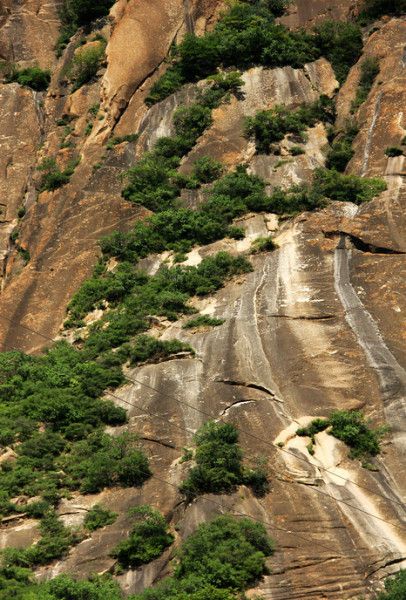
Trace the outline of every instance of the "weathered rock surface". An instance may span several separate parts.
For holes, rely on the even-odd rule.
[[[202,313],[226,319],[220,328],[184,331],[181,322],[158,324],[163,339],[179,338],[194,346],[197,355],[131,369],[127,374],[131,382],[118,390],[116,401],[129,411],[129,430],[139,433],[150,457],[154,476],[140,489],[112,489],[95,496],[75,496],[62,504],[60,514],[67,524],[79,525],[90,506],[99,501],[120,514],[116,523],[95,533],[72,550],[67,558],[39,571],[44,578],[68,571],[80,576],[112,570],[114,562],[108,553],[132,526],[125,512],[136,503],[150,503],[163,511],[177,528],[177,544],[201,522],[221,512],[245,514],[265,522],[278,545],[269,563],[272,571],[255,590],[268,600],[345,600],[371,596],[372,584],[406,563],[405,477],[399,466],[404,463],[406,422],[405,253],[404,158],[386,159],[385,147],[399,144],[405,134],[404,19],[394,19],[382,24],[366,41],[364,56],[380,56],[381,72],[358,116],[361,125],[349,173],[387,178],[388,190],[372,202],[359,208],[349,203],[335,203],[317,213],[303,215],[281,224],[273,215],[249,215],[241,221],[248,235],[241,241],[225,240],[191,251],[186,264],[197,264],[205,256],[224,248],[235,254],[248,251],[252,240],[274,230],[279,249],[252,257],[254,272],[230,282],[213,297],[193,302]],[[146,214],[121,200],[119,174],[160,136],[170,134],[176,106],[194,99],[194,85],[148,110],[142,102],[173,40],[194,26],[199,32],[210,26],[221,5],[217,2],[121,2],[113,7],[107,69],[101,83],[86,86],[71,96],[56,82],[41,111],[38,97],[16,85],[2,86],[0,141],[7,151],[0,156],[0,188],[7,197],[2,252],[24,198],[29,211],[20,224],[20,242],[30,250],[31,260],[24,268],[13,250],[8,255],[4,288],[0,297],[0,314],[12,321],[0,326],[3,347],[36,351],[58,332],[69,298],[92,269],[97,255],[97,240],[110,230],[127,227]],[[314,100],[320,93],[333,94],[337,84],[330,65],[323,59],[302,69],[252,69],[243,74],[245,96],[215,110],[213,124],[181,165],[186,172],[197,157],[208,154],[223,161],[230,168],[243,161],[272,187],[310,180],[312,171],[324,162],[326,131],[321,124],[310,130],[305,154],[278,165],[274,157],[258,155],[243,134],[244,117],[281,102],[289,107]],[[243,487],[233,496],[206,496],[185,507],[177,488],[188,466],[178,461],[197,428],[207,419],[220,417],[238,425],[247,458],[260,455],[267,459],[272,491],[260,500]],[[307,451],[308,440],[295,436],[297,427],[339,408],[361,408],[374,424],[387,423],[391,429],[374,472],[347,458],[347,448],[326,433],[317,434],[314,456]],[[31,179],[42,134],[46,140],[41,156],[59,151],[61,133],[53,121],[65,113],[76,116],[73,137],[81,162],[67,187],[35,197]],[[321,1],[297,2],[288,23],[309,26],[321,16],[347,17],[354,3]],[[141,590],[168,573],[172,549],[158,560],[118,579],[128,593]],[[37,538],[35,521],[4,525],[0,544],[26,544]],[[339,121],[345,123],[359,78],[361,59],[339,94]],[[105,156],[103,145],[113,129],[116,134],[141,132],[137,144],[119,144]],[[83,135],[89,108],[101,100],[101,109],[88,138]],[[167,255],[148,258],[144,266],[153,272]],[[5,24],[21,9],[10,6]],[[189,203],[198,204],[202,196],[190,194]],[[20,327],[20,323],[42,333],[45,337]],[[15,130],[11,116],[18,116]]]

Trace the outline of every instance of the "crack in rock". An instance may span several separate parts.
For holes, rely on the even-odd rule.
[[[141,440],[150,442],[158,444],[164,446],[164,447],[176,450],[177,449],[176,445],[173,444],[169,442],[165,442],[161,440],[154,438],[146,436],[141,436],[140,438]]]
[[[272,390],[260,384],[229,379],[216,379],[215,382],[233,386],[249,388],[258,390],[263,392],[277,401],[283,403],[283,400],[278,397]]]
[[[371,243],[366,242],[360,238],[350,233],[345,232],[340,230],[335,230],[333,231],[323,232],[326,238],[332,238],[337,236],[341,236],[338,248],[340,249],[345,247],[345,240],[343,237],[347,238],[357,250],[365,253],[378,254],[390,254],[401,255],[406,254],[406,251],[399,250],[385,246],[378,246]]]
[[[246,399],[248,400],[238,400],[232,403],[223,410],[220,414],[220,416],[224,416],[228,414],[229,411],[233,408],[235,408],[244,404],[251,404],[255,403],[255,400],[251,399]]]

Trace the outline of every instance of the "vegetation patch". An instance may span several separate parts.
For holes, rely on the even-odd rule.
[[[377,600],[403,600],[406,596],[406,570],[400,570],[396,575],[386,578],[385,583],[385,591],[378,594],[377,596]],[[406,11],[406,5],[405,8]]]
[[[11,69],[9,73],[7,73],[5,79],[7,83],[15,82],[23,86],[28,87],[36,91],[43,91],[47,90],[51,79],[51,74],[49,70],[44,70],[37,66],[20,69],[14,65]]]
[[[361,74],[355,98],[351,106],[351,111],[354,112],[365,102],[377,76],[380,70],[379,61],[376,57],[368,57],[361,63]]]
[[[380,18],[381,16],[390,15],[397,15],[395,16],[403,15],[406,11],[406,0],[365,0],[359,18],[361,24],[367,24],[372,20]]]
[[[391,146],[393,147],[387,147],[385,150],[385,155],[389,157],[395,157],[404,155],[404,153],[403,149],[395,146]]]
[[[352,147],[352,144],[359,130],[356,124],[349,122],[343,131],[338,133],[332,143],[326,158],[326,165],[327,169],[332,169],[340,172],[344,172],[349,162],[354,155],[354,151]]]
[[[246,118],[246,135],[255,139],[257,152],[268,154],[272,151],[274,142],[280,142],[288,133],[298,137],[302,142],[305,130],[320,121],[332,123],[335,117],[334,102],[326,96],[321,96],[317,101],[312,104],[304,105],[295,110],[291,110],[281,105],[275,107],[269,110],[259,112],[253,117]]]
[[[264,252],[268,252],[272,251],[276,249],[275,243],[271,237],[259,237],[252,242],[250,252],[253,254]]]
[[[66,167],[62,170],[58,165],[55,158],[45,158],[37,168],[42,174],[39,188],[40,192],[45,191],[53,191],[69,183],[70,179],[74,172],[76,167],[79,164],[80,158],[74,158],[69,161]]]
[[[73,85],[72,91],[74,91],[80,88],[81,86],[94,80],[104,58],[106,43],[103,39],[103,41],[92,42],[82,48],[77,49],[73,57],[71,66],[69,72],[69,78]]]
[[[200,315],[187,321],[182,327],[184,329],[189,329],[203,327],[214,327],[222,325],[225,321],[224,319],[214,318],[216,317],[211,317],[207,315]]]
[[[114,549],[111,555],[116,558],[120,567],[126,569],[131,568],[133,569],[143,564],[148,563],[157,558],[162,554],[165,549],[173,543],[174,537],[168,530],[168,526],[164,518],[161,513],[147,505],[143,505],[129,510],[129,515],[135,518],[135,523],[127,539],[120,542]]]
[[[315,435],[321,431],[330,428],[329,433],[350,447],[350,458],[356,458],[363,459],[377,455],[380,451],[380,440],[387,430],[386,428],[380,428],[374,429],[370,427],[361,412],[355,411],[351,411],[339,410],[332,413],[328,419],[315,419],[306,427],[297,430],[296,434],[300,436],[310,437],[313,445],[315,442]]]
[[[253,469],[247,469],[242,465],[243,454],[238,444],[238,430],[231,424],[209,421],[195,435],[196,450],[194,456],[196,465],[190,469],[188,477],[182,484],[180,488],[189,500],[203,493],[230,493],[240,484],[252,485],[256,495],[264,495],[268,489],[267,475],[263,468]]]
[[[117,515],[118,514],[105,508],[99,504],[95,504],[89,511],[86,515],[84,522],[84,527],[88,530],[92,532],[100,528],[102,528],[115,522]]]
[[[55,48],[57,56],[60,56],[72,37],[81,26],[85,31],[90,29],[92,23],[98,19],[107,16],[115,0],[63,0],[59,8],[59,15],[61,22],[60,34]]]

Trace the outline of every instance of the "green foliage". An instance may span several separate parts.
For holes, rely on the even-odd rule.
[[[59,15],[61,22],[61,28],[59,37],[55,48],[57,56],[61,56],[63,50],[69,42],[71,37],[74,35],[79,27],[83,27],[87,30],[92,22],[107,15],[111,7],[114,3],[114,0],[63,0],[59,8]]]
[[[193,168],[193,176],[200,182],[205,184],[213,182],[221,176],[223,171],[223,167],[220,162],[208,156],[203,156],[195,161]]]
[[[321,54],[327,58],[332,64],[337,78],[340,84],[344,82],[352,65],[356,63],[361,54],[363,46],[361,30],[357,24],[349,22],[331,21],[324,21],[315,28],[317,46],[320,50]]]
[[[255,523],[249,519],[236,519],[230,516],[221,516],[208,523],[200,525],[197,529],[184,543],[178,554],[178,562],[174,577],[167,578],[157,586],[132,597],[132,600],[234,600],[240,596],[238,592],[252,586],[266,572],[265,559],[273,553],[274,545],[262,524]]]
[[[36,91],[46,91],[49,85],[51,78],[51,74],[49,70],[43,70],[38,66],[30,67],[19,69],[15,65],[6,76],[6,83],[16,82],[23,86],[28,87]]]
[[[125,134],[127,135],[117,136],[113,136],[108,142],[106,146],[108,150],[109,149],[113,148],[115,146],[124,142],[136,142],[139,136],[138,134]]]
[[[86,515],[84,522],[84,527],[90,531],[94,531],[100,528],[102,528],[113,523],[116,519],[117,513],[104,508],[100,504],[95,504],[89,511]]]
[[[305,151],[303,147],[299,146],[292,146],[289,150],[289,151],[292,156],[296,156],[305,154]]]
[[[272,2],[251,2],[247,3],[237,2],[224,14],[213,30],[202,37],[188,34],[174,52],[174,61],[163,76],[154,84],[146,103],[150,105],[163,99],[180,88],[184,83],[197,81],[215,73],[218,67],[228,68],[233,67],[244,69],[260,64],[269,67],[283,66],[288,64],[294,67],[298,67],[319,57],[320,54],[315,42],[314,36],[304,31],[290,31],[285,27],[275,23],[275,16],[279,16],[286,3],[276,0]]]
[[[320,432],[330,427],[329,433],[349,446],[351,450],[350,455],[351,458],[363,458],[371,456],[376,456],[380,451],[380,440],[386,431],[386,428],[371,429],[365,420],[363,414],[357,411],[351,411],[339,410],[333,412],[328,419],[314,419],[307,427],[299,428],[296,432],[297,435],[310,437],[313,445],[315,442],[315,435]]]
[[[326,166],[329,169],[333,169],[340,172],[344,172],[349,162],[354,154],[354,150],[352,148],[353,141],[359,130],[355,124],[348,123],[344,131],[339,133],[333,141],[327,155]]]
[[[359,204],[369,201],[386,189],[386,184],[383,179],[375,178],[363,178],[353,175],[344,175],[334,170],[320,169],[316,169],[313,182],[313,188],[321,197],[328,198],[332,200],[352,202]]]
[[[213,327],[222,325],[225,321],[224,319],[220,319],[208,316],[209,315],[200,315],[196,317],[189,320],[182,326],[184,329],[188,329],[202,327]]]
[[[251,245],[251,253],[254,254],[262,252],[266,252],[273,251],[276,247],[275,243],[271,237],[259,237],[254,240]]]
[[[100,66],[105,53],[105,42],[100,42],[95,45],[90,45],[80,49],[75,52],[69,74],[69,77],[73,84],[73,90],[76,90],[86,83],[91,82],[95,77]]]
[[[113,437],[99,431],[90,434],[86,439],[79,441],[72,445],[71,452],[62,457],[61,463],[69,478],[67,484],[72,489],[79,489],[84,493],[96,493],[107,487],[118,485],[125,487],[137,487],[143,484],[151,475],[146,456],[138,447],[136,437],[127,434],[123,434]]]
[[[50,510],[42,519],[40,525],[41,538],[37,543],[24,549],[8,548],[3,552],[2,561],[2,568],[19,567],[32,567],[47,564],[55,559],[61,558],[66,555],[71,545],[78,541],[69,529],[65,528],[54,512]]]
[[[124,568],[134,568],[158,558],[167,547],[172,544],[174,537],[168,530],[168,526],[163,516],[156,510],[146,505],[144,505],[131,509],[130,515],[137,519],[127,539],[119,543],[110,554],[117,559],[119,565]]]
[[[236,486],[244,483],[248,485],[252,483],[257,490],[262,486],[262,493],[267,491],[267,479],[265,471],[252,469],[245,471],[242,462],[243,454],[238,444],[238,430],[231,424],[209,421],[199,429],[194,438],[196,445],[195,460],[196,466],[191,469],[187,478],[181,485],[181,491],[190,499],[202,493],[228,493],[234,490]]]
[[[400,570],[396,575],[392,576],[386,578],[385,583],[385,591],[378,594],[377,600],[403,600],[406,596],[406,570]]]
[[[379,60],[375,57],[368,57],[361,63],[361,73],[356,95],[356,96],[351,106],[351,111],[354,112],[365,102],[376,78],[380,71]]]
[[[53,191],[70,182],[70,178],[79,162],[79,158],[72,159],[69,161],[65,169],[61,170],[57,164],[55,158],[45,158],[37,168],[42,174],[40,185],[40,191]]]
[[[403,155],[404,153],[403,149],[395,146],[390,146],[392,147],[387,147],[385,150],[385,155],[389,157],[395,157]]]
[[[181,352],[190,352],[193,356],[194,352],[193,349],[187,344],[175,339],[171,340],[161,340],[145,335],[140,335],[136,337],[135,343],[126,345],[120,349],[120,354],[128,357],[132,365],[145,362],[158,362]]]
[[[329,422],[331,426],[331,434],[348,445],[351,448],[350,457],[355,458],[360,458],[366,456],[376,456],[380,451],[380,440],[387,428],[372,429],[365,420],[363,414],[357,411],[342,411],[336,411],[331,414],[329,418]]]
[[[318,121],[333,122],[335,113],[333,101],[326,96],[321,96],[320,99],[312,104],[304,105],[295,110],[290,110],[281,105],[268,110],[258,112],[254,117],[248,117],[246,120],[246,135],[255,139],[257,152],[268,154],[272,149],[272,144],[280,141],[289,133],[302,138],[306,129],[315,125]]]

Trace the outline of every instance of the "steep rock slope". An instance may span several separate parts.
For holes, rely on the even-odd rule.
[[[272,231],[279,246],[276,251],[252,257],[254,272],[235,279],[210,298],[195,302],[201,313],[226,319],[220,328],[188,332],[181,327],[183,321],[159,323],[161,339],[179,338],[195,347],[196,356],[128,369],[130,383],[116,391],[116,401],[129,411],[129,430],[139,433],[149,452],[154,475],[141,489],[115,489],[63,501],[59,511],[67,524],[80,524],[88,507],[98,501],[120,513],[117,522],[74,547],[67,558],[39,571],[46,578],[65,571],[81,576],[112,570],[114,562],[108,553],[131,525],[124,512],[136,503],[151,503],[172,519],[182,540],[199,524],[220,512],[243,513],[266,523],[278,549],[270,562],[271,572],[256,589],[264,599],[347,599],[370,594],[377,581],[406,563],[405,512],[402,504],[406,483],[398,464],[404,461],[406,388],[404,323],[405,303],[404,157],[386,158],[385,147],[399,144],[404,135],[404,19],[391,19],[367,39],[363,53],[380,57],[381,72],[358,116],[361,127],[354,142],[355,153],[347,170],[357,175],[386,177],[388,190],[363,207],[341,202],[278,224],[275,215],[249,215],[241,219],[248,235],[241,241],[224,240],[189,252],[186,264],[198,264],[202,258],[224,248],[235,255],[246,251],[251,240]],[[2,167],[2,185],[8,196],[2,248],[7,257],[0,312],[8,320],[1,324],[3,347],[36,351],[58,333],[70,296],[91,271],[97,255],[97,240],[113,229],[126,229],[147,212],[121,200],[119,174],[160,137],[172,133],[174,109],[195,97],[191,86],[148,110],[142,102],[172,42],[189,28],[209,28],[220,3],[153,2],[146,8],[133,1],[115,4],[111,36],[107,48],[107,66],[101,80],[68,95],[55,76],[43,109],[37,94],[14,85],[5,85],[1,124],[8,158]],[[320,124],[309,130],[304,154],[288,159],[256,154],[252,143],[243,136],[243,118],[280,103],[290,107],[333,93],[338,85],[328,61],[321,59],[300,69],[250,69],[243,74],[245,96],[215,109],[212,124],[181,164],[186,174],[197,157],[209,154],[231,168],[244,161],[271,186],[310,181],[313,170],[324,163],[327,130]],[[183,447],[191,444],[192,435],[208,418],[221,418],[238,425],[245,453],[267,457],[272,489],[264,499],[255,498],[245,486],[230,496],[207,496],[183,508],[177,487],[187,468],[179,462]],[[360,409],[376,423],[387,422],[392,429],[374,472],[349,459],[346,446],[325,433],[318,433],[314,456],[310,454],[303,439],[295,435],[297,427],[337,409]],[[61,135],[54,122],[64,114],[75,115],[74,136],[82,159],[68,185],[54,192],[42,192],[36,202],[32,181],[40,142],[55,152]],[[159,560],[118,577],[125,592],[140,591],[166,574],[172,551],[165,552]],[[338,95],[339,122],[345,123],[360,71],[361,58]],[[36,522],[26,522],[4,532],[2,544],[23,544],[36,538]],[[23,202],[29,212],[19,226],[19,245],[30,250],[31,259],[25,267],[16,249],[8,248],[8,238]],[[312,22],[316,16],[330,12],[327,3],[312,3],[310,14],[298,1],[294,25]],[[105,158],[103,145],[113,129],[116,135],[141,132],[138,142],[117,144]],[[100,99],[102,119],[95,121],[89,137],[84,136],[87,110]],[[333,16],[342,17],[352,8],[339,3]],[[169,256],[165,254],[146,265],[153,270]],[[11,128],[11,113],[20,115],[17,131]],[[190,203],[199,203],[198,194],[189,191]],[[137,41],[130,49],[126,43],[130,34]]]

